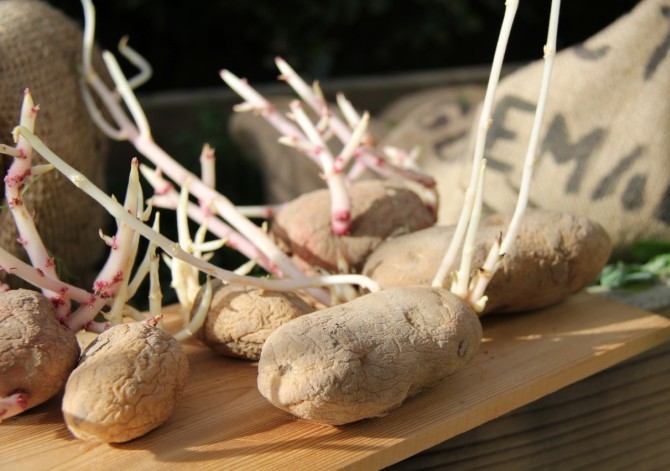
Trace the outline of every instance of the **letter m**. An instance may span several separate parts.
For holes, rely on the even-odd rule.
[[[574,160],[574,168],[566,184],[565,189],[565,193],[576,193],[580,190],[583,178],[591,156],[593,152],[601,142],[605,135],[605,130],[602,128],[596,128],[573,143],[568,135],[565,118],[560,114],[555,116],[549,126],[542,145],[541,151],[542,155],[546,152],[550,153],[558,164],[566,164]]]

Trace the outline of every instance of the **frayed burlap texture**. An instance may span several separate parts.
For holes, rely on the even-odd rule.
[[[43,2],[31,0],[0,0],[0,142],[12,144],[11,131],[18,123],[24,88],[30,88],[35,101],[40,107],[36,123],[36,134],[57,154],[88,177],[98,186],[104,187],[104,175],[106,142],[92,122],[84,105],[79,85],[79,69],[81,61],[82,35],[80,27],[60,12]],[[47,248],[64,268],[82,281],[88,279],[106,250],[98,235],[98,230],[106,225],[106,215],[98,205],[61,175],[53,171],[36,180],[24,194],[24,203],[34,215],[38,230]],[[5,208],[0,213],[0,246],[25,259],[23,247],[17,242],[18,235],[10,212]],[[4,175],[12,161],[6,157],[0,170]],[[34,163],[44,163],[43,158],[36,154]]]
[[[670,238],[670,0],[643,0],[629,13],[582,44],[563,50],[556,57],[529,204],[587,216],[601,223],[609,232],[615,248],[620,250],[637,240]],[[497,91],[492,126],[488,135],[485,155],[488,163],[484,201],[491,211],[511,210],[515,203],[541,80],[543,61],[539,60],[504,78]],[[468,137],[458,138],[456,130],[448,125],[434,130],[432,138],[410,131],[425,115],[426,109],[438,114],[439,108],[426,101],[410,112],[400,125],[386,137],[385,142],[403,146],[413,145],[418,135],[424,140],[422,165],[434,173],[440,182],[440,222],[453,223],[459,211],[469,176],[478,112],[472,118],[473,127]],[[442,90],[442,97],[449,97],[449,91]]]

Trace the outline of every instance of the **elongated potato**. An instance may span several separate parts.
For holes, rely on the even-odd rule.
[[[85,440],[114,443],[125,442],[145,434],[162,424],[170,417],[181,395],[189,372],[188,360],[179,343],[169,334],[161,329],[142,323],[120,324],[99,335],[83,353],[79,364],[72,373],[66,385],[62,408],[67,427],[75,437]]]
[[[258,389],[271,403],[303,419],[328,424],[337,425],[383,415],[397,407],[406,399],[439,382],[465,365],[475,354],[481,341],[482,331],[478,318],[465,302],[446,290],[427,287],[406,287],[372,293],[343,304],[319,311],[293,320],[274,331],[264,345],[259,363]]]
[[[504,256],[501,266],[492,279],[487,289],[488,302],[483,313],[517,312],[535,309],[553,304],[586,287],[596,278],[607,261],[611,251],[610,239],[601,225],[586,218],[548,210],[530,209],[524,215],[519,233],[510,251]],[[453,234],[455,228],[436,226],[386,241],[371,254],[362,270],[364,274],[374,279],[383,287],[430,285]],[[472,273],[482,265],[492,244],[506,230],[511,217],[507,215],[494,215],[482,220],[477,236],[477,242],[473,255]]]

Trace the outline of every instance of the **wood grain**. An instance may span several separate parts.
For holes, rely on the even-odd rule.
[[[176,412],[166,424],[142,438],[120,445],[93,444],[74,439],[62,423],[59,397],[0,425],[0,469],[146,469],[167,468],[190,469],[321,469],[376,469],[391,465],[587,377],[659,345],[670,338],[670,319],[592,295],[580,294],[555,307],[531,313],[484,318],[484,343],[470,367],[409,401],[385,417],[340,427],[323,426],[296,420],[267,403],[256,390],[256,364],[220,358],[194,341],[185,342],[185,347],[191,361],[192,373],[185,395]],[[638,417],[652,417],[659,403],[639,411],[630,403],[617,419],[622,427],[648,422]],[[501,443],[496,453],[506,453],[507,459],[524,446],[523,438],[511,436]],[[565,447],[581,438],[568,430],[582,430],[577,417],[564,430]],[[602,433],[602,424],[592,423],[581,434]],[[651,424],[641,433],[654,434],[662,426]],[[653,371],[646,380],[655,382]],[[569,423],[570,416],[557,417]],[[551,427],[537,432],[547,434]]]
[[[476,469],[512,470],[559,469],[670,469],[670,343],[666,343],[643,354],[576,383],[440,444],[390,467],[389,471],[417,471],[439,468],[453,470]]]

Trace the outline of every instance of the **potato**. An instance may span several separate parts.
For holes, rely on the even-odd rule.
[[[518,236],[509,253],[505,254],[501,265],[488,286],[486,293],[488,300],[484,313],[518,312],[535,309],[553,304],[586,287],[596,278],[607,261],[611,251],[611,243],[605,230],[597,223],[586,218],[547,210],[528,209],[524,216]],[[453,234],[454,227],[435,227],[386,241],[369,257],[363,269],[364,274],[374,279],[383,287],[414,285],[430,285]],[[473,256],[473,272],[481,266],[493,242],[507,228],[510,216],[493,215],[483,220],[477,235],[477,244]]]
[[[481,341],[482,329],[478,318],[466,303],[446,290],[427,287],[407,287],[386,290],[365,295],[352,301],[297,318],[278,328],[269,337],[264,345],[258,367],[258,387],[261,394],[276,406],[301,418],[321,423],[336,425],[384,415],[401,404],[404,400],[437,383],[464,366],[475,354]]]
[[[356,271],[360,269],[368,255],[388,236],[409,233],[435,224],[435,215],[414,192],[393,183],[373,180],[368,180],[353,183],[350,188],[350,195],[352,203],[352,227],[349,235],[337,236],[331,232],[330,205],[330,192],[325,189],[305,194],[289,203],[279,211],[272,223],[272,234],[284,251],[301,259],[311,265],[321,267],[331,272],[338,271],[338,254]]]
[[[211,305],[204,324],[197,332],[197,337],[220,355],[256,361],[260,358],[261,349],[265,341],[272,331],[290,320],[312,311],[312,307],[297,295],[289,292],[269,291],[254,287],[238,285],[225,285],[216,278],[212,283],[213,295]],[[199,304],[198,298],[194,303],[194,312]]]
[[[99,335],[85,350],[78,365],[71,375],[66,385],[62,408],[66,424],[74,436],[84,440],[113,443],[124,442],[146,434],[166,421],[172,413],[182,393],[189,371],[188,360],[180,345],[171,335],[159,328],[138,322],[117,325]]]
[[[52,303],[40,293],[24,289],[18,289],[0,293],[0,398],[5,398],[21,392],[19,408],[28,409],[44,402],[60,391],[65,384],[70,373],[76,366],[80,351],[75,334],[59,323]],[[10,412],[3,413],[0,406],[0,420],[14,414]]]

